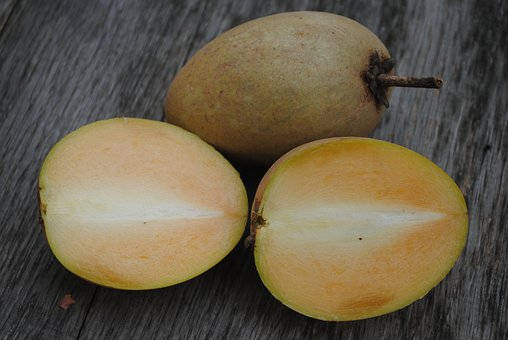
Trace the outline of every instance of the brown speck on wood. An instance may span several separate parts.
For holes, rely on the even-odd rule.
[[[62,309],[67,310],[70,306],[76,302],[72,297],[71,294],[65,294],[64,296],[59,303],[59,305]]]

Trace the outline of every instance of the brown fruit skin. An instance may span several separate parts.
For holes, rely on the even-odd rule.
[[[383,60],[390,57],[389,52],[380,40],[368,29],[355,21],[335,14],[320,12],[288,12],[269,16],[247,22],[224,33],[199,50],[180,71],[172,82],[165,101],[166,118],[168,122],[178,125],[195,133],[224,152],[235,157],[260,163],[269,163],[294,147],[313,140],[335,136],[366,136],[374,129],[380,119],[383,108],[377,104],[364,80],[364,73],[368,70],[370,56],[377,51]]]

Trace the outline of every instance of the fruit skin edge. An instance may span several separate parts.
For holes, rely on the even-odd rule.
[[[56,142],[51,148],[44,160],[40,170],[37,182],[37,195],[39,210],[39,222],[46,240],[51,251],[62,267],[73,274],[87,282],[100,286],[108,288],[133,291],[159,289],[169,287],[187,281],[200,275],[211,269],[224,259],[237,245],[241,239],[247,222],[248,211],[248,203],[246,190],[239,173],[224,156],[208,143],[195,134],[175,125],[165,122],[145,119],[141,118],[122,117],[113,118],[95,121],[84,125],[70,132]],[[242,218],[241,223],[243,228],[238,227],[239,233],[232,238],[233,242],[226,252],[210,265],[186,278],[172,282],[171,284],[159,284],[140,288],[118,287],[110,285],[103,284],[92,281],[86,278],[76,271],[70,269],[64,265],[54,246],[49,240],[46,231],[44,219],[45,211],[44,204],[41,200],[40,196],[41,184],[41,179],[45,169],[46,161],[55,154],[56,150],[61,146],[66,138],[74,136],[78,130],[84,130],[94,126],[104,124],[114,120],[125,120],[129,120],[146,123],[147,122],[155,122],[165,127],[170,126],[203,143],[213,152],[218,155],[230,165],[230,167],[240,179],[243,194],[245,210],[247,214]]]
[[[354,321],[368,319],[391,313],[402,309],[423,298],[434,288],[441,283],[454,267],[464,250],[467,243],[469,232],[469,221],[467,205],[462,192],[455,182],[448,174],[432,161],[424,156],[410,149],[397,144],[366,137],[332,137],[307,143],[297,147],[286,153],[271,166],[261,181],[256,192],[251,211],[250,235],[256,267],[261,280],[272,296],[284,305],[294,311],[308,317],[324,321]],[[316,149],[321,145],[331,141],[337,141],[341,140],[364,140],[370,142],[377,142],[391,146],[404,149],[417,156],[425,160],[440,173],[444,173],[450,180],[454,184],[450,187],[458,194],[465,209],[465,229],[460,244],[456,247],[456,251],[453,255],[453,260],[444,272],[440,273],[428,289],[421,291],[416,298],[412,297],[409,298],[399,306],[385,311],[381,309],[376,313],[365,317],[349,318],[341,318],[339,317],[331,319],[309,313],[295,308],[288,302],[284,300],[280,294],[275,293],[270,281],[265,278],[260,268],[260,261],[255,241],[256,229],[261,227],[256,224],[259,215],[259,209],[262,209],[261,203],[263,196],[259,197],[270,185],[270,178],[284,169],[283,165],[285,161],[302,151],[311,148]]]

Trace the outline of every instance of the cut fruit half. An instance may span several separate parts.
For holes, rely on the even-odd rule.
[[[169,286],[189,279],[205,271],[221,260],[236,245],[244,230],[247,213],[247,200],[245,190],[238,173],[217,151],[193,134],[170,124],[142,119],[121,118],[96,122],[82,127],[66,136],[54,146],[44,161],[39,178],[39,191],[41,215],[49,245],[59,261],[73,273],[97,284],[122,289],[148,289]]]
[[[369,318],[397,310],[422,297],[442,280],[453,266],[464,247],[467,237],[467,208],[461,191],[450,177],[436,165],[421,155],[398,145],[372,139],[351,137],[327,139],[309,143],[292,150],[276,162],[264,177],[257,191],[251,217],[251,237],[254,241],[254,252],[256,265],[263,282],[273,295],[287,306],[305,315],[324,320],[342,321]]]

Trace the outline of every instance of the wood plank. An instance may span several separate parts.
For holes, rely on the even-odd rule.
[[[13,10],[15,5],[19,0],[2,0],[2,2],[0,2],[0,35],[1,37],[1,33]]]
[[[495,278],[487,274],[493,268],[477,261],[485,254],[484,243],[478,240],[480,226],[488,224],[490,232],[483,235],[491,249],[506,250],[502,242],[507,233],[500,228],[506,220],[506,180],[506,137],[501,132],[506,131],[507,117],[493,106],[507,107],[494,85],[481,91],[495,91],[481,102],[472,100],[462,103],[459,98],[478,91],[457,75],[466,74],[478,80],[493,66],[478,63],[481,57],[470,39],[470,33],[485,39],[492,33],[493,43],[500,44],[503,34],[494,30],[501,22],[493,22],[488,31],[481,31],[485,17],[480,17],[471,30],[463,30],[464,25],[479,13],[475,4],[428,2],[394,3],[390,6],[352,1],[324,8],[312,3],[272,3],[261,7],[247,1],[208,6],[191,48],[191,54],[221,31],[252,18],[280,11],[300,9],[322,9],[348,15],[367,25],[385,41],[399,62],[398,72],[417,75],[440,74],[448,81],[440,94],[430,91],[396,90],[392,99],[392,107],[373,136],[406,145],[434,160],[454,177],[464,191],[471,209],[471,235],[467,250],[447,279],[426,297],[400,312],[374,319],[351,323],[328,323],[309,319],[291,311],[273,299],[263,287],[255,270],[250,252],[239,246],[220,264],[195,280],[158,292],[139,293],[131,300],[133,294],[100,289],[82,334],[85,338],[134,336],[192,338],[315,338],[378,338],[381,334],[385,338],[427,338],[442,337],[465,338],[486,338],[503,335],[506,331],[506,297],[500,288],[507,285],[506,275]],[[495,301],[504,301],[505,312],[491,314]],[[246,184],[256,183],[262,172],[245,175]],[[480,201],[478,193],[487,185],[490,202]],[[495,70],[491,70],[495,85],[507,86]],[[483,183],[486,179],[485,166],[496,169],[488,184]],[[100,321],[112,315],[113,319],[109,327],[100,327]],[[457,51],[468,52],[462,63],[456,63]],[[478,287],[469,280],[478,278],[477,270],[483,270]],[[480,120],[476,109],[481,105],[487,106]],[[143,313],[126,312],[129,306],[137,306]],[[485,288],[493,305],[483,303]],[[504,68],[502,54],[495,66]],[[502,122],[500,126],[492,126],[493,120]],[[483,133],[472,133],[479,127]],[[256,186],[250,185],[251,196]],[[507,53],[496,49],[491,53]],[[486,216],[496,217],[488,222]]]
[[[502,0],[426,1],[404,1],[376,2],[368,0],[332,2],[310,1],[192,1],[188,2],[96,1],[79,2],[19,0],[0,38],[0,70],[0,214],[2,249],[0,256],[0,336],[10,338],[241,338],[508,338],[508,269],[504,259],[508,258],[507,229],[508,193],[508,65],[508,51],[503,39],[508,35],[507,9]],[[447,171],[464,191],[470,212],[470,232],[466,251],[447,278],[424,298],[402,310],[385,316],[357,322],[333,323],[318,321],[297,314],[275,300],[263,286],[255,269],[251,252],[240,245],[218,265],[197,278],[173,287],[145,292],[121,291],[94,286],[65,271],[52,256],[37,225],[35,188],[38,169],[44,156],[52,144],[66,133],[91,120],[123,115],[161,119],[163,98],[172,77],[186,59],[220,32],[252,18],[277,12],[303,9],[324,10],[349,16],[364,24],[381,37],[397,60],[397,73],[416,75],[440,74],[446,81],[440,93],[427,90],[395,89],[390,108],[373,136],[404,145],[427,156]],[[251,197],[265,169],[238,164]],[[65,311],[56,306],[65,293],[72,293],[78,303]]]
[[[44,118],[39,112],[50,109],[46,106],[47,100],[53,96],[37,97],[45,86],[44,82],[48,68],[53,67],[46,56],[45,66],[40,49],[41,45],[34,46],[31,40],[38,36],[37,25],[49,24],[55,18],[50,10],[41,8],[40,13],[33,13],[32,17],[23,17],[23,5],[27,4],[20,2],[10,15],[9,20],[0,37],[0,130],[1,157],[0,170],[0,214],[2,249],[0,256],[0,332],[4,338],[29,337],[51,338],[58,335],[75,336],[81,325],[95,287],[84,283],[58,265],[44,241],[44,237],[38,224],[38,211],[35,191],[36,177],[41,159],[52,143],[47,138],[56,137],[44,132],[44,128],[52,129],[53,121],[46,125],[40,123]],[[78,302],[72,313],[66,313],[57,307],[57,303],[65,293],[72,293]],[[33,77],[38,65],[39,77]],[[46,40],[42,39],[41,43],[47,42],[49,35]],[[32,22],[22,24],[27,19]]]
[[[65,134],[85,123],[114,116],[135,116],[156,119],[162,119],[162,97],[173,74],[186,53],[203,7],[198,1],[168,4],[161,2],[151,4],[124,2],[90,2],[38,1],[23,1],[12,15],[0,38],[0,64],[0,142],[1,147],[0,210],[2,249],[0,256],[0,338],[77,338],[97,288],[67,272],[52,255],[39,226],[36,193],[37,174],[43,158],[53,144]],[[65,311],[57,306],[59,300],[67,293],[71,293],[77,303]],[[168,50],[176,57],[170,60]]]

